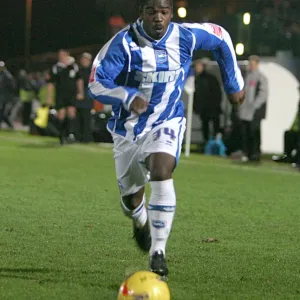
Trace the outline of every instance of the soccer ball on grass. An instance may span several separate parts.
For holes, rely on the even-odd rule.
[[[117,300],[171,300],[170,293],[167,283],[162,280],[160,276],[154,273],[147,271],[139,271],[132,275],[123,282],[119,290],[119,294]]]

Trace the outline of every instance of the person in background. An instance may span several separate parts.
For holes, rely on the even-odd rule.
[[[216,137],[216,136],[220,131],[220,120],[221,110],[222,92],[220,84],[217,78],[213,75],[207,72],[206,67],[208,60],[206,59],[202,59],[194,61],[195,75],[195,84],[194,105],[194,109],[195,113],[199,115],[202,124],[202,128],[204,140],[205,144],[209,140],[210,136]],[[210,123],[214,124],[213,125],[213,132],[214,133],[210,134]]]
[[[284,133],[284,154],[279,156],[275,154],[272,158],[274,162],[281,163],[296,163],[298,155],[297,150],[298,146],[298,142],[300,129],[299,124],[300,105],[300,101],[299,100],[298,108],[294,121],[290,129]],[[300,85],[298,89],[300,93]]]
[[[89,97],[88,90],[89,79],[91,71],[92,59],[92,55],[88,53],[83,53],[80,58],[80,67],[79,72],[84,84],[84,98],[77,100],[76,104],[79,127],[79,140],[84,143],[88,143],[92,141],[91,126],[91,110],[93,107],[93,100]]]
[[[3,120],[8,126],[8,127],[13,128],[13,125],[9,119],[6,108],[9,103],[12,102],[15,89],[16,88],[15,81],[12,75],[7,69],[4,62],[0,60],[0,130],[1,128],[1,124]]]
[[[22,121],[24,126],[29,126],[30,121],[30,117],[32,109],[32,103],[34,99],[36,96],[36,88],[34,84],[36,82],[34,82],[32,74],[27,74],[26,70],[21,70],[19,73],[18,83],[19,87],[19,97],[22,103]]]
[[[50,77],[50,72],[47,70],[45,70],[42,74],[39,82],[39,86],[40,86],[38,94],[38,99],[42,107],[47,105],[48,93],[48,86],[47,82],[49,81]],[[55,93],[55,89],[54,87],[51,91],[50,97],[53,99],[53,106],[55,103],[55,97],[56,99]]]
[[[245,87],[246,97],[244,103],[239,108],[239,117],[241,121],[241,125],[243,149],[243,154],[242,161],[245,162],[251,161],[256,162],[260,162],[261,151],[260,147],[261,143],[261,122],[266,116],[266,111],[268,95],[268,79],[259,71],[260,58],[254,55],[249,57],[249,70],[245,80]]]
[[[48,81],[48,90],[47,103],[49,106],[53,105],[53,94],[54,85],[56,89],[56,101],[55,106],[58,112],[58,126],[60,133],[60,143],[63,144],[67,142],[71,143],[75,142],[76,122],[76,100],[83,100],[84,98],[83,81],[80,76],[79,68],[74,59],[70,55],[68,51],[62,49],[58,51],[58,62],[51,68],[50,77]],[[67,135],[67,139],[65,141],[65,135]],[[67,118],[67,122],[65,122]]]
[[[37,92],[38,93],[40,89],[44,84],[45,86],[45,82],[44,75],[42,72],[36,72],[35,75],[36,84],[35,84]]]

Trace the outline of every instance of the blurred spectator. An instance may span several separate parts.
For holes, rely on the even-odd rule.
[[[30,118],[32,109],[32,103],[36,96],[36,88],[34,79],[32,74],[27,74],[25,70],[21,70],[19,73],[18,83],[19,87],[19,97],[22,103],[22,121],[24,126],[28,126],[30,122]]]
[[[208,73],[206,69],[207,60],[203,59],[194,61],[195,73],[195,84],[194,105],[194,109],[195,113],[199,115],[202,123],[202,127],[203,135],[205,143],[209,140],[210,136],[210,122],[213,126],[213,131],[211,135],[215,137],[220,130],[220,121],[221,109],[222,93],[220,84],[217,78],[213,75]]]
[[[13,100],[13,96],[15,89],[16,88],[14,79],[11,73],[6,69],[4,61],[0,61],[0,127],[1,129],[1,124],[3,120],[10,128],[13,128],[13,126],[9,119],[9,111],[7,110],[8,106]]]
[[[272,158],[274,162],[283,163],[294,163],[295,161],[295,152],[297,148],[298,136],[298,130],[299,132],[298,125],[299,120],[298,117],[298,113],[297,111],[297,115],[292,126],[289,130],[284,133],[284,154],[280,156],[274,155]]]
[[[38,92],[42,86],[46,84],[45,83],[44,74],[41,72],[36,72],[34,77],[35,77],[36,84],[35,82],[35,85]]]
[[[238,106],[234,105],[232,106],[231,117],[232,126],[228,128],[225,128],[224,134],[225,134],[224,138],[225,144],[227,148],[227,154],[231,156],[232,159],[239,159],[243,156],[242,147],[242,140],[241,125],[241,121],[239,118],[239,110]]]
[[[58,112],[58,126],[60,133],[60,141],[62,145],[65,142],[75,142],[76,123],[76,99],[80,100],[84,99],[83,82],[80,76],[79,68],[74,59],[70,56],[68,51],[62,49],[58,51],[58,61],[52,68],[48,82],[48,88],[47,105],[53,105],[53,88],[56,87],[56,103],[55,105]],[[66,123],[65,121],[66,117],[68,118]],[[65,135],[68,138],[65,140]]]
[[[257,56],[250,56],[249,61],[249,71],[245,80],[245,87],[246,95],[245,102],[239,107],[239,117],[241,121],[241,125],[243,145],[243,151],[244,155],[241,159],[245,162],[249,161],[260,161],[260,156],[261,152],[260,148],[261,132],[261,122],[266,116],[266,108],[268,96],[268,82],[266,77],[260,72],[259,67],[260,58]]]
[[[48,86],[47,82],[48,82],[50,78],[50,74],[49,71],[44,71],[41,75],[39,82],[39,86],[38,99],[40,103],[42,106],[46,106],[47,105],[48,93]],[[53,106],[55,103],[55,88],[51,89],[51,94],[50,96],[53,100]]]
[[[79,129],[79,140],[82,142],[87,143],[92,141],[91,126],[91,110],[93,107],[93,100],[89,97],[88,92],[88,87],[89,79],[91,71],[92,59],[92,55],[88,53],[82,53],[80,60],[80,73],[84,83],[84,99],[77,100],[76,107],[77,105],[77,110]]]
[[[299,137],[300,129],[299,125],[300,119],[299,117],[300,113],[300,99],[299,102],[298,110],[295,117],[294,121],[290,129],[284,133],[284,154],[280,156],[275,155],[272,158],[274,162],[283,163],[296,163],[299,156],[300,156],[300,150],[296,151],[299,147],[298,143],[300,142],[300,135]],[[300,85],[298,89],[300,93]]]

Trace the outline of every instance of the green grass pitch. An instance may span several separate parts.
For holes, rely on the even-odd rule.
[[[135,271],[147,269],[148,256],[140,253],[133,243],[131,221],[124,217],[120,209],[118,188],[115,178],[112,150],[99,147],[78,145],[57,147],[55,140],[30,137],[23,134],[0,133],[0,299],[56,299],[96,299],[105,300],[116,299],[118,288],[125,276]],[[172,233],[167,249],[170,272],[168,283],[174,300],[226,299],[300,299],[300,175],[288,168],[266,163],[259,167],[239,166],[227,160],[197,156],[182,158],[174,176],[177,193],[177,210]],[[203,243],[205,238],[215,238],[219,242]]]

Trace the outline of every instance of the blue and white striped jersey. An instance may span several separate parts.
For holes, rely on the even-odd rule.
[[[200,24],[183,24],[171,23],[164,37],[157,41],[149,37],[144,31],[142,22],[139,20],[118,33],[104,46],[95,59],[90,79],[89,90],[91,97],[105,104],[111,104],[113,108],[113,116],[108,123],[108,130],[124,137],[129,140],[137,140],[156,126],[168,120],[178,117],[184,117],[184,107],[180,99],[187,76],[190,68],[193,52],[200,49],[211,50],[219,64],[226,93],[232,94],[241,91],[244,85],[243,79],[237,62],[231,39],[227,31],[216,25],[208,23]],[[130,104],[137,95],[147,99],[149,103],[147,111],[139,116],[129,111]]]

